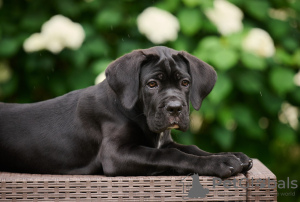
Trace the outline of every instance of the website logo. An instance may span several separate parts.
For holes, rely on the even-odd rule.
[[[183,183],[183,193],[187,195],[187,198],[205,198],[208,193],[209,193],[209,189],[203,187],[200,182],[199,180],[199,176],[198,174],[194,174],[190,177],[192,177],[192,184],[190,189],[188,189],[191,186],[187,185],[187,188],[188,191],[186,194],[184,190],[185,186],[184,181],[189,175],[182,179],[180,183]],[[183,198],[185,199],[186,197],[184,196]]]
[[[233,188],[251,189],[255,188],[264,189],[290,189],[294,190],[298,188],[298,184],[297,180],[291,180],[288,176],[286,180],[279,180],[267,178],[268,179],[257,179],[249,178],[251,179],[246,178],[238,179],[229,179],[223,180],[215,176],[212,180],[212,189],[219,187],[217,186],[222,186],[226,189]],[[183,193],[184,195],[182,199],[187,200],[191,198],[205,198],[210,190],[206,188],[204,188],[200,182],[198,174],[189,174],[179,182],[183,185]],[[278,195],[283,196],[295,196],[295,192],[290,192],[286,193],[278,193]],[[189,177],[192,177],[192,182],[185,179]],[[220,193],[220,196],[223,196],[225,194]]]

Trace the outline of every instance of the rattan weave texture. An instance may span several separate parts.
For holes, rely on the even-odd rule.
[[[276,201],[276,188],[272,189],[256,187],[245,189],[247,181],[242,174],[226,180],[237,180],[241,186],[235,187],[233,185],[225,187],[223,184],[213,186],[213,177],[200,176],[199,181],[203,187],[209,189],[209,192],[205,198],[188,198],[188,192],[192,184],[192,178],[189,176],[155,176],[119,177],[112,177],[85,175],[46,175],[30,174],[8,173],[1,172],[0,175],[0,201],[236,201],[255,200]],[[248,174],[247,178],[262,179],[276,179],[275,175],[269,171],[259,160],[254,160],[254,166]]]

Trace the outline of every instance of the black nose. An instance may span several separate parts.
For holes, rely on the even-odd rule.
[[[166,109],[168,113],[169,112],[172,115],[176,115],[180,114],[183,106],[182,106],[181,102],[177,101],[171,101],[166,105]]]

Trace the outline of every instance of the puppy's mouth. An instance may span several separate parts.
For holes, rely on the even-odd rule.
[[[179,125],[179,118],[177,117],[169,117],[169,123],[170,123],[168,127],[166,128],[169,129],[179,129],[180,128]]]
[[[179,129],[180,128],[178,124],[174,123],[170,125],[167,129]]]
[[[185,131],[188,129],[189,123],[188,114],[182,114],[178,116],[173,116],[168,114],[158,113],[153,116],[148,116],[147,119],[147,123],[151,131],[157,133],[164,132],[162,131],[174,129],[179,130],[184,132]]]

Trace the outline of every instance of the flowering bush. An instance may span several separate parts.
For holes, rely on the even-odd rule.
[[[274,43],[272,39],[269,34],[265,31],[261,29],[255,28],[253,28],[245,38],[243,42],[243,48],[247,51],[249,51],[259,56],[264,57],[270,57],[274,55],[275,51]]]
[[[204,101],[200,111],[191,110],[191,126],[189,131],[179,135],[177,131],[173,131],[175,139],[184,144],[195,144],[210,152],[227,151],[241,151],[252,157],[260,159],[264,163],[275,173],[278,179],[290,178],[299,182],[300,136],[299,116],[300,96],[300,75],[299,71],[300,61],[300,1],[272,0],[201,0],[119,1],[89,0],[81,1],[67,0],[37,1],[0,1],[0,101],[11,102],[35,102],[61,95],[75,89],[94,85],[96,77],[98,82],[104,78],[103,72],[109,63],[118,57],[135,49],[146,48],[156,45],[165,45],[178,50],[185,50],[214,66],[218,74],[218,80],[212,92]]]
[[[137,17],[137,24],[139,31],[143,34],[145,34],[148,39],[152,42],[156,44],[160,44],[164,43],[168,41],[173,41],[177,39],[177,35],[179,28],[179,23],[176,17],[173,16],[173,15],[166,11],[154,7],[150,7],[146,9]]]
[[[225,0],[215,0],[213,8],[207,9],[205,13],[206,13],[207,17],[217,26],[219,32],[223,35],[227,35],[232,33],[237,32],[243,29],[242,18],[243,20],[243,13],[238,7],[233,4],[232,4]]]
[[[24,48],[26,52],[32,52],[41,50],[46,49],[54,53],[59,53],[63,48],[67,47],[73,49],[78,49],[81,45],[84,39],[85,35],[84,31],[80,24],[74,23],[69,19],[61,15],[57,15],[52,17],[49,21],[45,22],[42,27],[42,32],[33,34],[27,39],[24,42]]]

